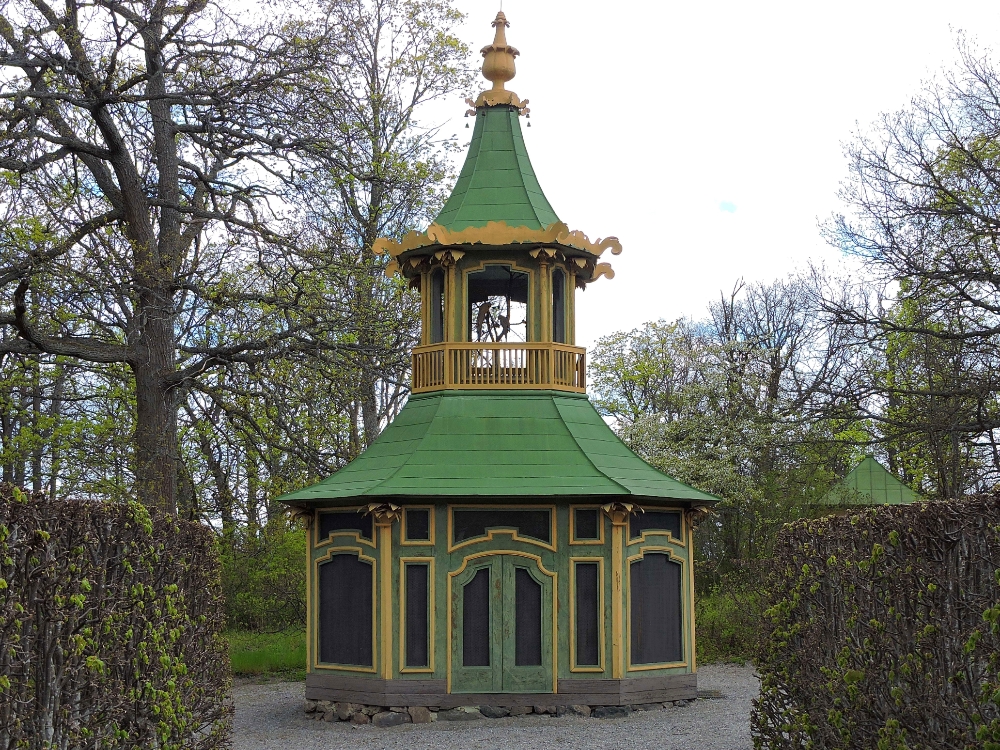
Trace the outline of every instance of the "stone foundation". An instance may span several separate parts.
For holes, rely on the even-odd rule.
[[[407,723],[422,724],[438,721],[466,721],[528,715],[567,716],[602,718],[615,718],[626,716],[634,711],[647,711],[686,706],[693,701],[682,700],[632,705],[593,706],[589,705],[544,705],[511,707],[495,706],[461,706],[442,710],[439,706],[394,706],[390,707],[331,701],[306,699],[304,709],[309,718],[330,722],[337,721],[346,721],[356,724],[372,724],[379,727],[392,727]]]

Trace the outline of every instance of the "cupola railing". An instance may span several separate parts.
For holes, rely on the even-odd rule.
[[[585,348],[549,342],[510,343],[464,342],[445,342],[414,347],[412,358],[412,393],[446,389],[549,389],[582,393],[586,393]]]

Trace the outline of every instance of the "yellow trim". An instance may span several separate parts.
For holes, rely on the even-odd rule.
[[[313,623],[312,652],[317,661],[310,662],[313,670],[320,669],[372,673],[377,673],[376,660],[377,628],[378,618],[377,595],[376,586],[377,562],[375,558],[365,555],[364,550],[350,547],[332,547],[327,549],[326,554],[322,557],[313,560],[313,566],[317,567],[335,554],[349,553],[354,554],[362,561],[370,565],[372,569],[372,652],[373,663],[371,667],[355,665],[342,665],[331,663],[322,663],[318,661],[319,650],[318,645],[318,612],[314,612],[317,621]]]
[[[350,537],[355,543],[368,546],[374,549],[377,548],[374,521],[372,539],[366,539],[361,536],[359,532],[347,530],[330,532],[324,540],[319,537],[320,517],[325,514],[357,512],[360,516],[367,509],[362,506],[341,508],[317,510],[314,524],[315,530],[315,539],[314,548],[319,549],[329,544],[333,543],[333,537],[337,536],[344,537]]]
[[[400,673],[433,673],[435,669],[435,644],[436,640],[435,621],[435,594],[434,557],[400,557],[399,611],[399,657]],[[406,635],[405,626],[406,603],[405,594],[405,568],[407,563],[427,564],[429,581],[428,592],[428,633],[429,645],[427,667],[406,667],[405,650]]]
[[[380,572],[379,579],[381,606],[380,619],[382,640],[379,647],[383,679],[389,680],[393,677],[392,662],[392,606],[391,531],[391,522],[376,524],[380,539]]]
[[[309,668],[313,667],[314,652],[312,645],[312,637],[318,630],[318,623],[313,622],[314,615],[318,620],[318,613],[315,608],[316,602],[312,589],[312,582],[313,552],[316,546],[311,544],[312,540],[312,528],[317,527],[318,511],[313,510],[312,527],[308,529],[306,553],[306,604],[307,612],[306,663]]]
[[[570,620],[569,646],[570,652],[570,672],[575,673],[605,672],[605,626],[606,612],[605,608],[604,557],[569,557],[569,598]],[[575,639],[577,629],[576,624],[576,591],[575,570],[577,562],[598,563],[598,621],[599,625],[598,644],[599,664],[595,665],[578,666],[576,662]]]
[[[451,340],[457,343],[458,341],[470,343],[485,344],[489,342],[472,342],[468,293],[469,284],[468,279],[469,274],[485,269],[487,265],[509,266],[513,270],[524,272],[529,275],[528,289],[533,291],[536,280],[536,268],[529,266],[523,265],[516,260],[493,259],[480,261],[466,266],[462,268],[462,282],[461,287],[462,313],[461,336]],[[535,305],[534,295],[529,292],[526,307],[526,343],[539,341],[533,335],[533,327],[538,311],[532,309]]]
[[[470,545],[494,541],[494,534],[509,534],[512,541],[535,545],[553,552],[557,551],[557,528],[556,505],[523,505],[511,506],[449,505],[447,520],[447,552],[451,553],[456,550]],[[551,544],[529,537],[522,537],[512,528],[488,528],[485,536],[476,537],[453,545],[453,513],[454,509],[488,510],[534,510],[545,509],[550,511],[550,532]]]
[[[544,342],[552,342],[552,305],[550,275],[551,266],[547,257],[539,254],[539,296],[541,309],[539,317],[540,321],[540,340]]]
[[[669,546],[651,546],[640,550],[638,554],[627,557],[625,561],[625,569],[629,574],[629,586],[628,590],[629,604],[631,604],[630,568],[633,563],[643,558],[647,553],[660,554],[666,553],[671,560],[679,563],[682,567],[681,577],[682,583],[687,577],[687,560],[676,555],[673,548]],[[628,619],[629,641],[627,671],[632,672],[687,667],[689,663],[687,659],[680,661],[649,664],[633,665],[631,658],[631,615]],[[687,651],[687,640],[684,636],[682,627],[682,652]],[[693,599],[687,608],[693,610]],[[684,606],[684,601],[682,596],[680,605]],[[682,612],[682,623],[686,614]]]
[[[459,568],[448,573],[447,608],[447,635],[448,639],[447,662],[447,691],[450,695],[452,691],[453,637],[452,632],[453,586],[453,579],[464,572],[471,560],[487,557],[503,555],[510,555],[530,559],[535,561],[539,571],[552,579],[552,638],[551,642],[552,660],[552,677],[553,683],[552,694],[557,694],[558,679],[558,572],[546,570],[540,556],[533,554],[515,550],[491,550],[476,553],[466,556]]]
[[[696,648],[696,632],[694,576],[694,560],[693,556],[688,565],[689,599],[690,648],[689,657],[692,673],[697,673]],[[694,528],[693,521],[693,517],[691,513],[684,513],[685,531],[688,539],[693,539]]]
[[[601,511],[601,505],[569,505],[569,545],[603,545],[605,542],[604,525],[604,515]],[[598,525],[599,537],[596,539],[576,539],[575,534],[575,512],[577,509],[594,510],[598,513]]]
[[[623,634],[624,630],[623,615],[623,584],[622,577],[623,555],[623,537],[627,520],[627,513],[624,521],[617,521],[612,516],[612,649],[612,678],[617,679],[622,679],[624,673],[623,666],[624,655],[623,650]]]
[[[629,528],[627,542],[627,546],[640,545],[645,543],[647,535],[668,536],[672,543],[678,546],[686,547],[688,538],[686,532],[686,516],[685,509],[673,507],[643,506],[643,511],[656,512],[677,513],[680,517],[680,521],[681,539],[678,540],[669,530],[644,530],[639,537],[631,538]]]
[[[404,506],[400,532],[400,546],[434,546],[436,539],[435,516],[436,516],[434,506],[431,505],[427,506]],[[428,511],[429,519],[429,540],[410,540],[406,538],[407,521],[406,516],[408,510],[424,510]]]

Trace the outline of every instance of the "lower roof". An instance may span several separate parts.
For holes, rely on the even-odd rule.
[[[567,496],[625,497],[678,500],[700,506],[717,502],[718,498],[688,486],[648,465],[614,434],[584,394],[543,391],[442,391],[412,395],[404,408],[368,449],[336,473],[321,482],[279,497],[278,501],[296,506],[345,505],[358,500],[446,497],[517,498]]]

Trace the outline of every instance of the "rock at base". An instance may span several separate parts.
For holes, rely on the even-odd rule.
[[[350,703],[338,702],[334,704],[334,710],[339,721],[349,721],[357,711],[358,707]]]
[[[483,715],[477,707],[467,706],[462,706],[438,712],[438,720],[449,721],[465,721],[482,719]]]
[[[511,707],[509,710],[509,716],[518,716],[531,714],[533,710],[531,706],[520,706],[518,707]]]
[[[306,699],[304,703],[304,711],[307,713],[314,713],[317,708],[317,701],[313,700]]]
[[[371,720],[368,715],[360,711],[353,714],[350,719],[351,723],[359,725],[368,724]]]
[[[589,705],[572,705],[568,706],[558,706],[556,714],[558,717],[565,716],[572,716],[587,717],[591,716],[591,709]]]
[[[619,718],[628,716],[631,712],[630,706],[599,706],[594,708],[591,715],[596,718],[602,719],[607,718]]]
[[[534,705],[533,708],[535,714],[557,714],[557,706],[550,706]]]
[[[510,715],[510,709],[506,707],[496,706],[480,706],[479,711],[484,717],[493,719],[506,717]]]
[[[377,727],[384,728],[397,726],[411,722],[408,713],[393,711],[385,711],[375,714],[372,718],[372,723]]]
[[[408,713],[411,718],[412,723],[417,724],[422,724],[431,723],[434,719],[433,715],[427,707],[410,707],[407,709]]]
[[[633,704],[631,707],[633,711],[648,711],[659,710],[663,707],[661,703],[646,703],[642,704]]]

